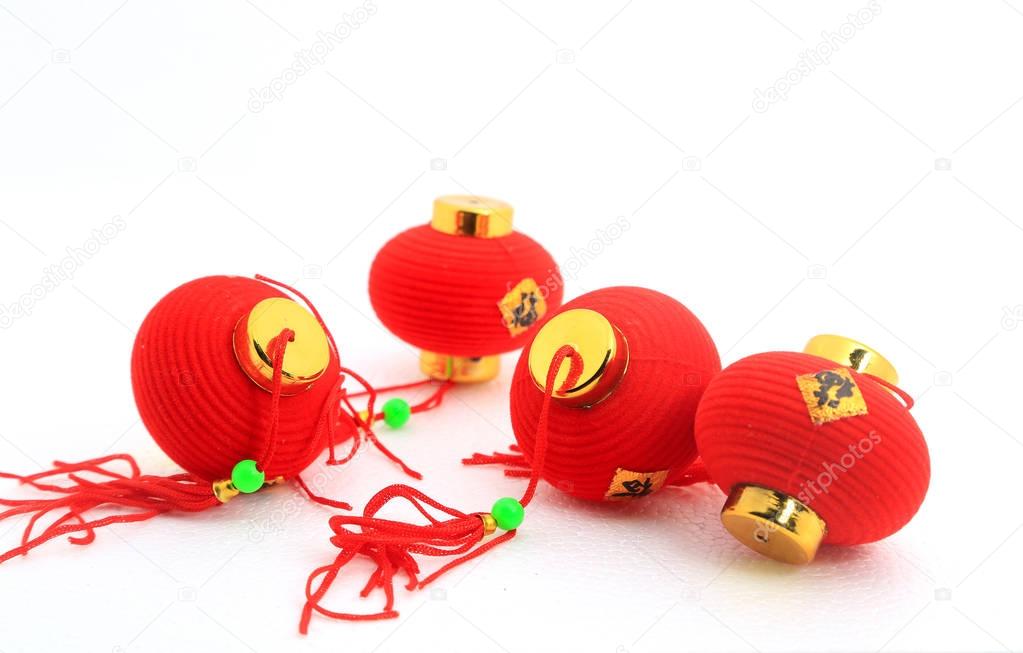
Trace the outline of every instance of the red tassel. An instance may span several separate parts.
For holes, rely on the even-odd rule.
[[[0,477],[17,480],[38,490],[59,495],[55,497],[20,500],[0,499],[0,505],[11,507],[0,514],[0,520],[24,514],[32,514],[23,534],[20,546],[0,555],[0,564],[18,555],[25,555],[32,549],[58,536],[67,535],[72,544],[82,545],[91,543],[95,537],[94,529],[112,524],[143,521],[173,510],[197,512],[221,505],[212,492],[210,483],[185,472],[167,477],[143,475],[134,459],[130,455],[116,454],[76,463],[54,462],[54,469],[25,476],[0,472]],[[85,514],[100,507],[134,508],[134,512],[112,515],[89,520]],[[61,510],[65,511],[37,536],[33,537],[33,531],[38,521],[49,513]],[[126,475],[104,468],[105,464],[118,460],[125,462],[130,466],[130,474]],[[47,483],[42,480],[62,475],[73,484],[69,486]],[[82,477],[80,473],[90,473],[109,479],[100,483]]]
[[[462,459],[462,463],[467,466],[486,465],[502,465],[509,468],[504,470],[505,477],[529,477],[531,473],[529,463],[517,444],[513,444],[509,446],[509,452],[505,453],[496,451],[491,454],[474,453],[471,457]]]
[[[313,611],[334,619],[353,620],[372,620],[398,617],[398,613],[394,608],[394,577],[400,572],[407,578],[406,589],[420,589],[450,570],[483,554],[515,536],[516,530],[510,530],[481,546],[477,546],[486,534],[483,512],[465,513],[445,505],[406,485],[392,485],[381,490],[367,503],[362,516],[333,516],[328,523],[335,534],[329,541],[341,550],[334,561],[313,571],[306,584],[306,602],[299,625],[300,632],[306,635]],[[377,613],[357,614],[331,611],[321,605],[322,600],[344,567],[358,555],[370,558],[377,567],[359,594],[365,598],[375,589],[382,589],[385,595],[384,608]],[[553,357],[548,372],[544,401],[538,420],[534,456],[535,466],[530,477],[530,482],[520,501],[525,508],[534,496],[547,448],[547,418],[557,373],[566,358],[570,360],[570,372],[562,387],[570,387],[577,382],[583,367],[581,357],[570,345],[560,348]],[[378,518],[377,512],[395,499],[408,501],[427,521],[427,525],[419,525]],[[459,556],[423,579],[419,579],[420,570],[414,555],[439,557]],[[448,519],[435,517],[429,509],[446,515]],[[321,577],[319,585],[314,588],[315,581]]]

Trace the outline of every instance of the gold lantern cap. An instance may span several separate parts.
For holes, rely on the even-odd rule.
[[[277,297],[262,300],[240,319],[234,330],[234,351],[239,364],[248,377],[262,388],[272,392],[273,362],[268,351],[272,340],[278,336],[284,328],[290,328],[295,334],[294,339],[287,344],[282,365],[282,395],[295,395],[309,388],[326,370],[330,362],[330,343],[322,326],[309,311],[291,299]]]
[[[827,531],[825,521],[805,504],[791,496],[760,486],[743,484],[733,488],[721,512],[721,521],[728,532],[747,547],[774,560],[791,564],[806,564],[812,561]]]
[[[446,195],[434,199],[433,212],[430,224],[434,229],[447,234],[480,238],[495,238],[511,234],[514,210],[510,204],[499,199],[470,195]]]
[[[553,396],[559,402],[576,407],[587,407],[596,404],[609,396],[627,371],[629,356],[629,347],[624,335],[601,313],[588,309],[571,309],[562,312],[550,319],[537,333],[529,349],[528,362],[530,373],[538,388],[545,390],[549,366],[554,355],[563,345],[571,345],[579,354],[583,363],[583,369],[578,381],[570,388],[562,388],[569,374],[570,365],[563,364],[557,374]]]
[[[867,373],[885,380],[893,385],[897,385],[899,377],[895,368],[891,362],[875,350],[860,342],[843,336],[833,335],[817,335],[810,339],[804,348],[803,352],[828,359],[861,373]]]

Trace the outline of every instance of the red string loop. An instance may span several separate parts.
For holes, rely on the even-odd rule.
[[[862,375],[871,379],[889,390],[900,398],[903,402],[907,410],[911,410],[915,404],[914,398],[905,391],[896,385],[880,377],[867,373],[861,373]]]

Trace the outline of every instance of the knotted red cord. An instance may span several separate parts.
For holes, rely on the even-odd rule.
[[[306,635],[313,611],[334,619],[353,620],[372,620],[398,617],[398,613],[394,608],[394,577],[401,571],[407,578],[406,588],[410,590],[422,588],[453,568],[481,555],[515,536],[516,530],[508,531],[480,546],[476,546],[485,537],[484,512],[465,513],[440,503],[412,487],[399,484],[385,487],[367,503],[362,516],[335,515],[328,522],[334,534],[329,541],[340,550],[333,562],[316,569],[311,573],[306,585],[306,601],[299,624],[299,632]],[[382,611],[366,614],[336,612],[323,607],[320,603],[343,568],[359,555],[371,558],[377,567],[359,594],[365,598],[376,588],[382,589],[386,597]],[[557,375],[564,360],[570,359],[569,373],[562,387],[573,387],[583,370],[582,358],[570,345],[564,345],[553,355],[548,371],[543,406],[538,419],[533,460],[536,464],[520,503],[525,507],[532,501],[539,481],[547,446],[547,418]],[[405,500],[429,522],[425,526],[375,517],[377,513],[393,500]],[[422,580],[418,577],[420,570],[414,554],[438,557],[458,556]],[[437,518],[430,512],[430,508],[450,518]],[[319,585],[314,588],[315,581],[321,577]]]

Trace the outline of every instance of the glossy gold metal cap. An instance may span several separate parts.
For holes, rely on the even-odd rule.
[[[435,198],[431,223],[432,228],[447,234],[483,238],[496,238],[511,234],[514,210],[511,205],[501,200],[491,198],[468,195],[448,195]]]
[[[896,369],[886,358],[870,347],[852,339],[835,335],[816,335],[805,345],[803,352],[828,359],[862,373],[867,373],[885,380],[894,385],[898,384],[898,375]]]
[[[493,534],[497,528],[497,523],[494,517],[488,513],[480,513],[478,516],[480,517],[483,523],[484,531],[484,536]]]
[[[298,303],[286,298],[268,298],[257,303],[250,312],[240,319],[234,330],[234,348],[236,357],[245,373],[258,385],[268,391],[272,391],[273,363],[268,351],[271,342],[286,327],[294,331],[295,337],[286,347],[282,371],[282,394],[293,395],[305,390],[324,373],[330,362],[330,345],[325,331],[313,315]]]
[[[212,483],[212,490],[216,498],[222,503],[226,503],[241,493],[235,486],[232,480],[228,479],[223,479]],[[265,482],[263,488],[284,483],[284,478],[279,476],[274,479]]]
[[[791,564],[806,564],[812,561],[826,533],[826,524],[814,511],[795,498],[770,489],[754,485],[737,485],[731,492],[721,512],[721,523],[735,538],[751,549],[774,560]]]
[[[422,350],[420,357],[420,368],[423,373],[435,380],[445,381],[449,380],[458,383],[475,383],[488,381],[496,377],[500,370],[500,357],[495,355],[478,357],[465,357],[453,356]]]
[[[553,396],[558,401],[574,407],[585,407],[593,405],[608,397],[626,373],[629,359],[629,348],[624,335],[604,315],[589,309],[571,309],[554,316],[537,333],[530,347],[528,362],[530,372],[534,381],[541,390],[545,389],[549,367],[554,354],[564,345],[570,345],[582,356],[583,370],[578,382],[571,388],[561,389],[569,373],[570,365],[563,365],[557,374]]]

